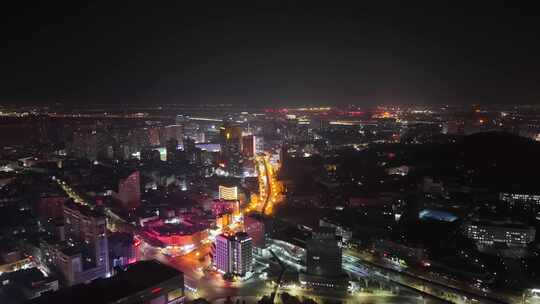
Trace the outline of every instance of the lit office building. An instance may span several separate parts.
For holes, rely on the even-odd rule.
[[[218,271],[225,273],[232,273],[232,243],[229,236],[222,234],[216,237],[215,244],[215,249],[214,264]]]
[[[540,195],[536,194],[511,193],[510,193],[499,193],[499,199],[507,204],[510,208],[515,209],[521,210],[529,212],[534,212],[537,214],[537,218],[540,218]]]
[[[255,154],[262,153],[264,152],[264,138],[261,136],[256,136],[255,139]]]
[[[242,172],[242,163],[243,163],[241,154],[242,150],[242,131],[240,127],[228,125],[224,127],[220,130],[221,136],[221,158],[226,167],[226,170],[232,175],[237,176],[241,176]]]
[[[174,139],[174,140],[178,141],[182,139],[184,133],[183,129],[184,129],[183,125],[177,124],[173,124],[175,125],[169,125],[165,126],[164,131],[164,136],[166,140]]]
[[[472,221],[464,224],[464,232],[467,237],[475,241],[479,247],[488,246],[492,246],[498,244],[503,244],[509,247],[525,247],[535,239],[535,228],[533,227],[522,224],[505,221]]]
[[[240,232],[235,235],[233,243],[233,250],[234,254],[233,265],[233,273],[243,276],[252,270],[253,259],[252,254],[252,240],[248,233]]]
[[[219,191],[218,198],[221,200],[238,200],[238,187],[234,186],[232,187],[228,187],[220,185],[219,184],[218,193]]]
[[[242,137],[242,154],[247,157],[254,157],[256,154],[256,137],[253,135],[247,135]]]
[[[233,235],[227,235],[223,234],[218,236],[215,241],[216,251],[215,249],[214,263],[215,267],[222,273],[229,273],[243,276],[252,271],[253,258],[252,255],[252,242],[251,237],[246,233],[240,232]]]
[[[313,274],[324,276],[333,276],[341,274],[342,269],[341,266],[341,256],[340,238],[335,235],[335,230],[331,228],[323,227],[314,232],[311,239],[307,243],[307,258],[306,262],[307,272]]]
[[[178,140],[175,138],[171,138],[166,141],[166,160],[169,162],[173,162],[177,161],[178,151]]]
[[[92,252],[89,256],[90,262],[103,271],[102,275],[104,276],[109,273],[109,261],[108,242],[106,232],[106,220],[103,214],[99,213],[84,206],[71,203],[65,203],[63,211],[64,213],[66,238],[71,242],[91,245],[90,246]]]
[[[300,280],[301,284],[310,286],[316,288],[334,288],[343,289],[348,287],[348,277],[342,271],[342,257],[341,238],[335,235],[335,229],[328,227],[321,227],[313,232],[311,240],[307,240],[306,271],[300,274]]]
[[[29,244],[28,250],[32,255],[36,263],[40,268],[52,271],[60,275],[59,279],[63,285],[70,286],[88,282],[100,278],[106,278],[109,274],[109,262],[108,241],[105,235],[105,220],[103,217],[91,210],[86,210],[84,206],[74,205],[70,202],[64,210],[65,214],[65,224],[61,230],[64,230],[55,238],[48,238]]]

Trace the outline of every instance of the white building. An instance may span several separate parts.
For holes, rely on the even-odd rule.
[[[525,247],[535,239],[535,228],[533,227],[515,223],[507,222],[483,221],[475,221],[471,222],[464,223],[464,232],[466,236],[475,241],[480,246],[491,246],[497,244],[505,244],[509,247]]]
[[[253,259],[252,253],[253,249],[252,244],[252,238],[246,233],[240,232],[233,235],[226,235],[222,234],[216,237],[216,250],[214,260],[215,267],[222,273],[230,273],[243,276],[252,271]]]
[[[500,200],[507,203],[510,207],[515,208],[523,208],[527,209],[532,208],[540,208],[540,195],[536,194],[531,194],[509,193],[500,193],[499,198]]]
[[[234,186],[232,187],[228,187],[220,185],[218,190],[219,192],[219,199],[222,200],[238,200],[238,187]]]
[[[216,250],[215,248],[214,264],[218,271],[225,273],[231,273],[233,268],[232,263],[233,258],[232,255],[232,242],[230,242],[230,236],[222,234],[216,237],[215,244]]]

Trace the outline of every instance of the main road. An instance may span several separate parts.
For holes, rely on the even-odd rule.
[[[244,300],[248,303],[255,303],[265,295],[269,295],[275,289],[270,280],[263,280],[255,278],[242,282],[230,282],[223,279],[221,274],[210,271],[204,271],[210,262],[207,257],[209,246],[204,246],[184,256],[171,257],[163,254],[161,250],[142,242],[139,253],[139,259],[155,259],[165,264],[173,267],[183,272],[188,297],[193,299],[201,297],[215,303],[223,303],[228,296],[235,301],[239,299]],[[377,291],[343,295],[339,297],[332,293],[326,293],[319,290],[311,291],[292,286],[282,286],[279,290],[296,296],[312,298],[319,302],[327,300],[339,300],[343,303],[403,303],[407,304],[420,303],[442,303],[432,298],[421,297],[419,293],[408,291],[401,288],[398,294]]]

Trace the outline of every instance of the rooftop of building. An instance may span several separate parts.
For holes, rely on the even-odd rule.
[[[41,304],[64,303],[90,304],[101,303],[112,303],[141,291],[157,286],[161,283],[182,275],[183,274],[179,271],[154,260],[143,261],[130,265],[127,270],[107,279],[99,279],[87,284],[82,284],[62,289],[53,293],[44,295],[38,298],[31,300],[28,304]],[[182,287],[182,281],[179,280],[178,287]]]
[[[154,230],[159,233],[159,234],[164,236],[177,235],[187,235],[192,234],[199,231],[200,229],[196,226],[191,226],[183,224],[174,224],[166,223],[161,226],[157,226],[152,228]]]
[[[17,284],[32,288],[42,283],[52,282],[57,279],[50,277],[46,277],[39,269],[34,267],[34,268],[25,269],[12,272],[5,273],[0,276],[0,282],[4,282],[8,281],[8,284]]]
[[[507,213],[503,213],[498,209],[493,210],[486,208],[481,208],[476,211],[474,215],[468,218],[466,222],[479,225],[488,226],[493,226],[510,228],[519,229],[528,229],[534,226],[533,222],[524,218],[515,216]]]
[[[133,234],[124,232],[117,232],[109,234],[108,239],[109,243],[122,243],[129,244],[133,243]]]
[[[120,181],[125,179],[135,172],[138,171],[128,166],[112,166],[100,163],[98,164],[94,164],[87,168],[82,168],[77,166],[68,168],[64,172],[65,177],[70,185],[75,187],[83,192],[91,192],[89,191],[99,192],[109,190],[118,191],[118,186]]]
[[[326,216],[322,217],[320,220],[333,225],[339,226],[343,229],[353,230],[352,229],[350,223],[345,219],[340,218],[338,214],[334,213],[331,213]]]
[[[225,238],[231,240],[239,240],[246,239],[250,238],[249,234],[245,232],[238,232],[236,233],[223,233],[218,236],[218,237]]]
[[[299,229],[295,227],[287,227],[287,228],[271,233],[271,238],[283,241],[294,245],[300,247],[305,248],[307,242],[311,237],[311,233]]]
[[[481,218],[483,219],[473,219],[467,222],[469,223],[469,224],[481,226],[486,226],[503,228],[514,229],[521,229],[525,230],[534,229],[534,227],[527,224],[519,221],[515,221],[508,219],[501,219],[497,220],[493,219],[485,219]]]
[[[313,239],[335,239],[336,237],[336,229],[332,227],[318,227],[313,231],[312,236]]]
[[[250,238],[249,234],[245,232],[239,232],[235,234],[235,239],[240,240],[246,239]]]
[[[71,246],[66,244],[60,249],[62,253],[63,253],[68,256],[74,256],[82,253],[82,249],[78,246]]]
[[[143,198],[146,202],[146,205],[151,208],[168,206],[172,208],[190,208],[194,207],[198,205],[196,201],[192,199],[190,193],[186,191],[179,191],[169,192],[157,190],[144,193]]]
[[[20,206],[9,206],[0,208],[0,229],[10,229],[14,227],[20,227],[24,226],[28,227],[37,225],[37,222],[34,217],[32,217],[30,210],[21,208]]]

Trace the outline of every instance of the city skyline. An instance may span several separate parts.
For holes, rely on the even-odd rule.
[[[464,6],[436,4],[417,8],[411,4],[393,3],[388,5],[366,4],[349,7],[328,7],[315,2],[308,3],[283,1],[270,4],[255,3],[252,7],[209,6],[179,3],[153,7],[136,1],[126,5],[98,2],[87,4],[73,3],[69,5],[47,3],[32,7],[14,4],[7,7],[0,62],[2,62],[0,104],[51,104],[57,102],[76,106],[88,103],[128,103],[153,105],[162,103],[209,104],[227,103],[260,106],[268,104],[279,105],[318,104],[330,105],[357,104],[361,105],[418,103],[499,104],[537,104],[540,96],[536,75],[540,63],[536,55],[540,49],[535,19],[528,8],[495,1],[489,5],[471,4]]]
[[[0,36],[0,304],[98,303],[109,304],[355,304],[362,303],[437,304],[441,303],[540,304],[540,92],[540,32],[538,11],[521,3],[498,2],[464,4],[435,2],[427,6],[409,2],[360,2],[349,6],[319,1],[252,1],[249,6],[240,3],[117,1],[12,3],[2,6]]]

